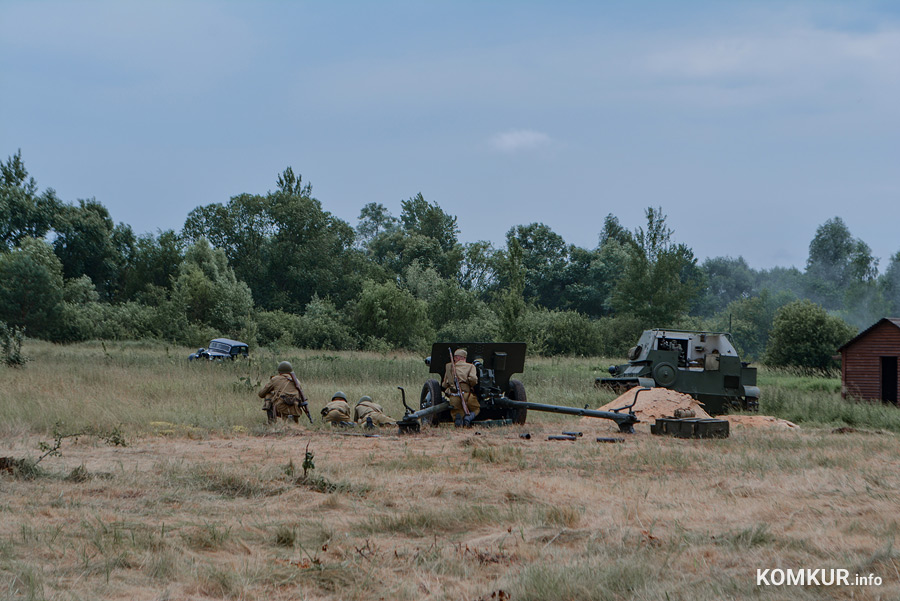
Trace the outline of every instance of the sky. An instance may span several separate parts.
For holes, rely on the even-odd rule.
[[[65,202],[94,198],[139,233],[181,228],[189,211],[242,193],[265,194],[288,165],[303,177],[326,210],[356,226],[362,206],[377,201],[399,217],[402,201],[419,193],[457,217],[463,243],[486,239],[501,247],[511,226],[542,221],[571,244],[594,249],[605,216],[612,213],[630,230],[643,225],[646,207],[661,207],[677,242],[685,242],[699,258],[742,255],[753,268],[804,267],[815,229],[837,215],[871,248],[883,271],[900,242],[900,2],[867,0],[845,1],[498,1],[176,1],[0,0],[0,160],[21,150],[24,163],[42,190],[51,186]]]

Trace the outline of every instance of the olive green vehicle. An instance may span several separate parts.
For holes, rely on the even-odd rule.
[[[760,391],[757,385],[757,369],[741,361],[728,333],[653,329],[644,331],[635,347],[629,350],[627,364],[609,367],[610,377],[596,378],[595,385],[621,390],[636,386],[649,387],[663,387],[688,394],[704,404],[704,410],[713,415],[727,413],[730,409],[758,410]]]

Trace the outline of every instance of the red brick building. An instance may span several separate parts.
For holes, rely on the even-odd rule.
[[[900,318],[883,318],[838,349],[841,353],[842,397],[849,396],[898,404],[898,357],[900,357]]]

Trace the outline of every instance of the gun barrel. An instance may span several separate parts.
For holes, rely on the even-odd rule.
[[[497,403],[509,407],[581,416],[594,417],[602,419],[608,419],[616,422],[622,432],[629,432],[633,431],[633,424],[640,422],[633,413],[619,413],[571,407],[512,400],[506,398],[498,399]]]

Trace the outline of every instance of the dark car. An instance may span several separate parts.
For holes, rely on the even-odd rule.
[[[243,357],[248,357],[248,345],[243,342],[222,338],[211,340],[207,348],[201,348],[195,353],[189,355],[189,360],[201,359],[214,360],[234,359],[240,356]]]

